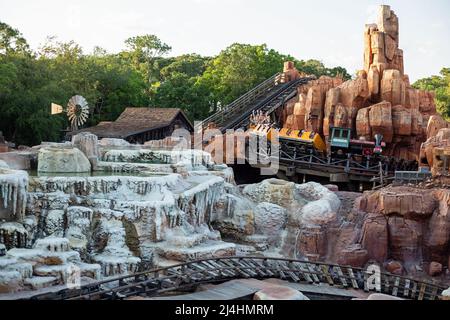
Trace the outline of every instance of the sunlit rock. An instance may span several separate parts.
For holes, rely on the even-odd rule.
[[[70,173],[91,172],[91,165],[87,157],[77,148],[64,146],[48,146],[50,147],[45,147],[39,150],[38,161],[38,172],[63,173]]]

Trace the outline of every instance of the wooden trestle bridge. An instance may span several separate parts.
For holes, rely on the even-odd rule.
[[[361,268],[323,263],[281,258],[253,257],[223,257],[193,261],[171,266],[114,278],[81,286],[75,289],[66,289],[34,296],[30,299],[40,300],[119,300],[134,296],[155,297],[172,292],[177,292],[192,289],[202,284],[215,283],[222,283],[230,280],[246,278],[261,279],[276,278],[292,282],[315,285],[327,285],[343,289],[363,290],[367,292],[377,292],[406,299],[421,300],[437,300],[446,288],[440,285],[391,274],[379,273],[378,287],[372,273]]]

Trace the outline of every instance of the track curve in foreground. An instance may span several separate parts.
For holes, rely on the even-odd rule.
[[[141,296],[154,297],[172,291],[187,289],[206,283],[219,283],[234,279],[247,278],[263,279],[270,278],[276,278],[293,282],[315,284],[326,284],[343,288],[377,292],[408,299],[421,300],[436,300],[446,288],[440,285],[411,278],[385,273],[379,273],[377,278],[373,271],[347,266],[283,258],[255,257],[223,257],[192,261],[168,267],[150,270],[130,275],[113,278],[89,284],[73,289],[66,289],[54,292],[34,296],[30,299],[39,300],[101,300],[122,299],[133,296]]]

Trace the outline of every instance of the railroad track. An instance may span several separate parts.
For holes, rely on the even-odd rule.
[[[32,300],[118,300],[133,296],[155,297],[168,292],[192,288],[204,283],[219,283],[234,279],[247,278],[263,279],[270,278],[276,278],[293,282],[315,284],[325,284],[341,288],[378,292],[407,299],[422,300],[436,300],[446,288],[440,285],[391,274],[380,273],[378,285],[372,273],[360,268],[331,264],[281,258],[253,257],[224,257],[192,261],[169,267],[156,269],[125,276],[118,277],[82,286],[76,289],[66,289],[55,292],[32,296]]]

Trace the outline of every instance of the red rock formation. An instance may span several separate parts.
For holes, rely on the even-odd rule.
[[[324,77],[298,88],[298,96],[285,106],[284,127],[295,129],[304,129],[321,133],[328,140],[330,126],[352,128],[356,134],[356,138],[374,139],[374,134],[382,133],[386,144],[385,155],[411,160],[418,160],[421,145],[428,137],[436,135],[439,129],[448,127],[447,122],[437,115],[433,93],[414,89],[410,84],[408,76],[404,74],[403,52],[399,47],[399,22],[398,18],[389,6],[382,5],[380,10],[377,24],[366,25],[364,36],[365,49],[364,54],[364,70],[358,72],[356,79],[350,80],[342,83],[342,80]],[[289,64],[285,66],[288,78],[293,71],[293,65]]]
[[[357,267],[364,267],[368,264],[377,263],[387,271],[396,274],[413,274],[417,276],[444,276],[449,268],[450,230],[450,189],[436,188],[425,188],[398,186],[391,186],[375,191],[369,191],[362,194],[347,192],[337,192],[341,205],[334,218],[312,224],[304,223],[299,224],[292,221],[287,224],[287,232],[282,251],[284,255],[296,258],[306,258],[312,261],[321,261]]]
[[[420,156],[420,165],[425,166],[430,166],[433,176],[450,175],[450,129],[444,127],[437,132],[434,136],[430,136],[428,140],[421,145]],[[442,123],[438,117],[432,116],[430,120],[429,129],[430,134],[435,134],[437,128],[441,127],[441,125],[446,125],[446,123]]]

